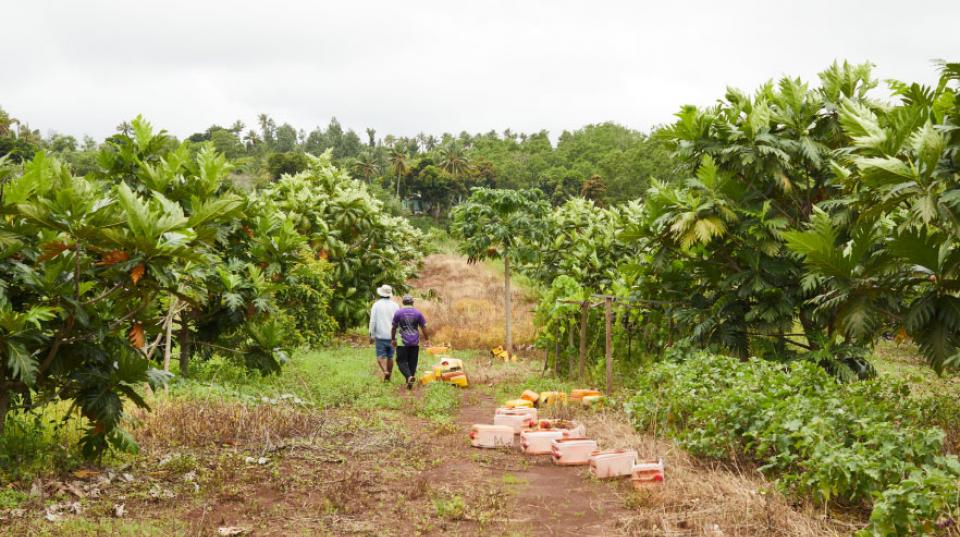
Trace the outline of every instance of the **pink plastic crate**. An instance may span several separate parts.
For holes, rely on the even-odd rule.
[[[510,408],[504,407],[500,407],[495,410],[495,415],[505,414],[509,414],[524,413],[535,423],[538,419],[538,411],[536,408],[524,407],[516,407]]]
[[[520,434],[523,429],[530,426],[531,424],[536,423],[536,419],[531,417],[532,415],[524,409],[508,409],[501,412],[497,412],[494,417],[494,425],[504,425],[512,427],[514,434]]]
[[[482,448],[493,448],[510,447],[513,445],[514,435],[513,427],[501,425],[474,424],[469,434],[472,446]]]
[[[601,451],[595,452],[591,455],[589,464],[591,473],[596,477],[601,479],[625,476],[632,476],[635,463],[637,459],[637,452],[633,450],[618,449],[618,450]]]
[[[564,431],[568,437],[585,437],[585,427],[577,421],[570,420],[550,419],[542,419],[537,421],[535,430],[548,431],[557,430]]]
[[[525,454],[532,455],[548,455],[552,453],[552,444],[553,440],[564,438],[565,432],[561,430],[547,430],[545,431],[524,431],[520,433],[521,443],[521,449]]]
[[[635,464],[632,470],[632,475],[631,480],[635,488],[641,489],[651,485],[658,485],[663,483],[664,479],[664,464],[662,458],[655,461],[642,461]]]
[[[589,464],[589,460],[592,453],[596,451],[598,447],[595,440],[584,438],[562,438],[553,440],[551,445],[553,462],[559,465],[585,465]]]

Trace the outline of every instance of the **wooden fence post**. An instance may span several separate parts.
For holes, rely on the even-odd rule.
[[[613,298],[607,295],[604,299],[605,327],[605,349],[606,371],[606,393],[608,396],[612,393],[613,373],[612,342],[612,304]]]
[[[583,380],[585,376],[585,367],[587,347],[587,328],[589,308],[590,307],[589,302],[585,300],[581,304],[580,330],[579,349],[579,380]]]
[[[559,324],[558,324],[555,342],[555,347],[553,367],[554,375],[559,375],[559,371],[560,353],[561,345],[560,341],[562,334]]]

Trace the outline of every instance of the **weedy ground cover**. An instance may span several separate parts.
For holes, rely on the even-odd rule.
[[[960,462],[944,450],[945,432],[932,425],[930,407],[937,404],[928,397],[912,396],[908,384],[886,378],[841,385],[819,367],[804,361],[787,365],[755,360],[745,361],[699,353],[682,362],[665,362],[638,374],[638,393],[628,405],[633,421],[639,429],[669,433],[694,454],[721,459],[739,459],[757,464],[760,470],[776,477],[781,488],[788,493],[854,509],[872,509],[869,527],[861,532],[865,535],[933,534],[954,525],[960,514],[956,499],[960,493]]]

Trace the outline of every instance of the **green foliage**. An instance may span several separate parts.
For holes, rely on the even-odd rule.
[[[816,213],[804,231],[786,234],[792,250],[803,257],[808,270],[807,287],[813,294],[814,314],[828,321],[847,338],[871,343],[891,324],[915,341],[931,366],[938,372],[960,365],[960,298],[957,293],[960,276],[960,256],[956,255],[960,229],[957,225],[960,209],[960,89],[957,85],[956,64],[945,64],[937,88],[894,81],[890,84],[900,102],[894,106],[882,107],[844,97],[839,105],[839,122],[851,142],[833,168],[845,195],[843,212],[837,209],[838,203],[821,203],[828,212]]]
[[[336,322],[330,314],[330,298],[333,294],[331,289],[332,269],[328,262],[314,257],[308,253],[302,253],[300,261],[290,270],[285,283],[277,293],[278,306],[292,318],[295,330],[289,335],[294,338],[298,345],[318,346],[330,343],[332,334],[337,330]]]
[[[702,354],[689,356],[684,362],[664,362],[637,375],[637,395],[627,407],[637,428],[661,431],[676,436],[686,448],[697,454],[725,459],[735,453],[755,460],[763,471],[773,474],[785,490],[822,501],[851,505],[874,505],[868,535],[903,535],[932,526],[956,511],[957,481],[942,478],[946,475],[956,475],[960,465],[954,457],[942,455],[944,432],[924,424],[922,399],[912,398],[906,385],[877,380],[854,384],[837,384],[824,370],[804,361],[785,366],[753,359],[745,362],[725,357]]]
[[[20,393],[19,403],[29,407],[34,394],[41,402],[58,398],[70,400],[91,423],[83,442],[85,454],[96,457],[109,445],[123,449],[136,449],[118,426],[123,414],[123,399],[146,406],[136,390],[145,383],[161,382],[163,377],[150,370],[147,336],[160,323],[160,297],[176,293],[183,266],[205,262],[213,242],[209,228],[230,217],[239,205],[232,197],[207,204],[184,205],[136,180],[140,172],[159,182],[168,178],[148,175],[155,168],[144,159],[144,148],[164,145],[163,134],[153,135],[150,125],[138,118],[132,123],[136,138],[122,137],[101,160],[112,170],[104,178],[75,178],[64,165],[41,152],[7,185],[1,205],[0,233],[5,239],[0,256],[0,272],[4,283],[0,290],[0,418],[5,415],[14,393]],[[201,173],[200,188],[217,179]],[[210,164],[210,154],[196,159],[196,165]],[[137,167],[125,165],[124,155],[141,164]]]
[[[0,480],[7,482],[30,479],[39,473],[51,468],[70,470],[82,462],[80,450],[76,448],[76,443],[83,432],[78,419],[63,419],[49,407],[26,412],[7,413],[5,426],[0,436]]]
[[[24,164],[19,174],[2,165],[5,182],[0,207],[0,427],[9,409],[30,408],[61,398],[89,422],[80,444],[85,457],[99,457],[109,447],[134,453],[137,443],[120,428],[126,403],[147,407],[139,388],[164,383],[169,375],[154,369],[165,334],[167,338],[178,320],[180,328],[181,373],[186,374],[191,355],[210,357],[215,349],[264,374],[278,372],[294,344],[328,342],[335,327],[331,312],[344,327],[357,323],[367,307],[363,291],[387,282],[399,286],[411,275],[420,254],[419,234],[402,220],[385,215],[360,185],[332,166],[328,156],[311,159],[311,172],[288,177],[253,193],[235,191],[228,179],[233,165],[210,144],[179,143],[138,117],[103,144],[97,158],[98,170],[85,177],[74,176],[66,165],[42,152]]]
[[[307,169],[309,162],[307,155],[299,152],[289,151],[291,152],[275,153],[271,154],[268,160],[267,167],[271,177],[275,180],[279,179],[285,175],[294,175]]]
[[[464,518],[467,507],[466,503],[462,497],[458,495],[450,497],[440,497],[433,499],[433,503],[436,516],[446,519],[453,520],[459,520]]]
[[[367,312],[373,291],[378,285],[387,284],[402,290],[406,281],[416,270],[422,248],[422,234],[404,219],[383,213],[382,204],[371,196],[364,185],[332,165],[328,153],[320,157],[308,156],[310,166],[307,172],[291,176],[286,176],[254,193],[254,203],[259,206],[274,209],[284,216],[292,231],[304,238],[312,251],[329,264],[333,286],[330,302],[333,316],[343,329],[360,324]]]
[[[2,489],[0,492],[0,510],[8,510],[16,508],[22,503],[28,500],[29,496],[25,493],[11,489]]]
[[[529,261],[535,254],[536,245],[541,243],[546,235],[545,220],[549,207],[538,190],[510,190],[479,188],[474,190],[468,200],[454,209],[452,213],[451,233],[461,241],[460,250],[473,262],[489,258],[496,259],[506,258],[515,262]]]
[[[654,181],[645,201],[643,218],[625,234],[642,253],[641,260],[627,270],[635,278],[638,295],[670,305],[664,313],[677,324],[688,343],[732,351],[744,358],[753,353],[787,357],[832,334],[828,321],[812,313],[815,306],[806,302],[810,291],[801,262],[786,248],[784,231],[800,228],[809,220],[818,201],[840,194],[831,159],[834,151],[849,144],[835,111],[841,99],[865,103],[865,91],[874,85],[865,66],[834,66],[821,74],[822,87],[813,90],[795,78],[766,83],[751,96],[730,88],[722,102],[708,109],[685,107],[678,115],[679,120],[666,132],[690,175],[686,182],[670,184]],[[802,326],[807,342],[791,336],[797,323]]]
[[[539,282],[548,285],[561,275],[569,276],[592,293],[612,292],[616,284],[623,279],[618,265],[631,253],[628,245],[619,235],[633,220],[639,217],[639,205],[633,204],[605,209],[597,207],[594,202],[580,198],[574,198],[553,209],[546,220],[545,227],[551,232],[545,241],[538,245],[538,255],[535,262],[526,267],[526,272]]]

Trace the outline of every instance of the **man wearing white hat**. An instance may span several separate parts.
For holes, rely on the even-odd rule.
[[[388,285],[381,285],[376,291],[379,298],[371,308],[369,328],[369,342],[375,344],[377,362],[384,376],[384,382],[389,382],[392,373],[394,349],[391,338],[393,318],[399,307],[392,299],[392,287]]]

